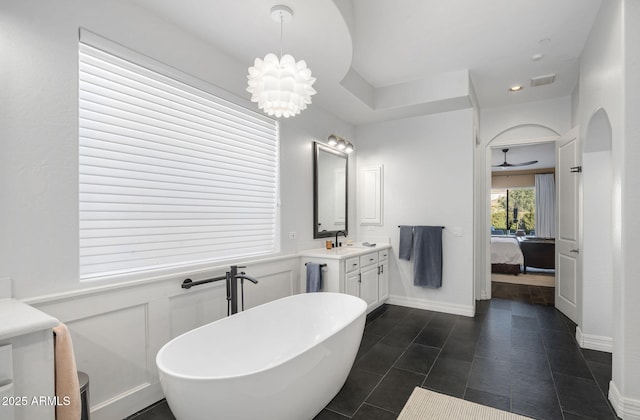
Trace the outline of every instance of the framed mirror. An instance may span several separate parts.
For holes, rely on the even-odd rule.
[[[348,183],[347,154],[320,143],[314,142],[314,227],[314,238],[334,237],[337,231],[344,231],[346,236],[348,232],[348,210],[347,187]]]

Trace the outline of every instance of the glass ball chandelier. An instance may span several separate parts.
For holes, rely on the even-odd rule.
[[[273,53],[267,54],[264,59],[256,58],[253,67],[248,68],[248,84],[247,91],[252,94],[251,101],[257,103],[259,108],[270,116],[289,118],[298,114],[311,103],[311,96],[317,93],[312,86],[316,80],[312,75],[304,60],[297,61],[289,54],[282,55],[283,33],[283,24],[292,20],[293,12],[289,7],[278,5],[271,8],[271,17],[281,23],[281,42],[280,59]]]

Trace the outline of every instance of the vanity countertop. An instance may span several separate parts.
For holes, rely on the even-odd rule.
[[[371,247],[369,246],[356,245],[352,246],[345,246],[329,249],[322,248],[305,250],[299,252],[299,256],[306,257],[310,257],[334,259],[344,259],[358,256],[391,248],[391,244],[377,244]]]
[[[15,299],[4,299],[0,301],[0,340],[27,334],[46,329],[52,328],[58,325],[59,321],[55,318],[35,308]]]

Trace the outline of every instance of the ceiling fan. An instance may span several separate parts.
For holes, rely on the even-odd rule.
[[[515,167],[531,165],[539,162],[537,161],[539,160],[527,161],[529,162],[515,163],[508,163],[507,160],[506,155],[509,150],[508,148],[501,149],[504,154],[504,161],[502,164],[496,165],[491,165],[494,167],[502,167],[500,168]]]

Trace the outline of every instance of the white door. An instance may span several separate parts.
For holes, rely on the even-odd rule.
[[[556,240],[556,274],[555,307],[572,320],[577,323],[577,304],[578,284],[580,280],[579,259],[579,190],[580,174],[578,129],[574,129],[557,141],[556,152],[557,165],[556,170],[556,190],[558,218]]]

